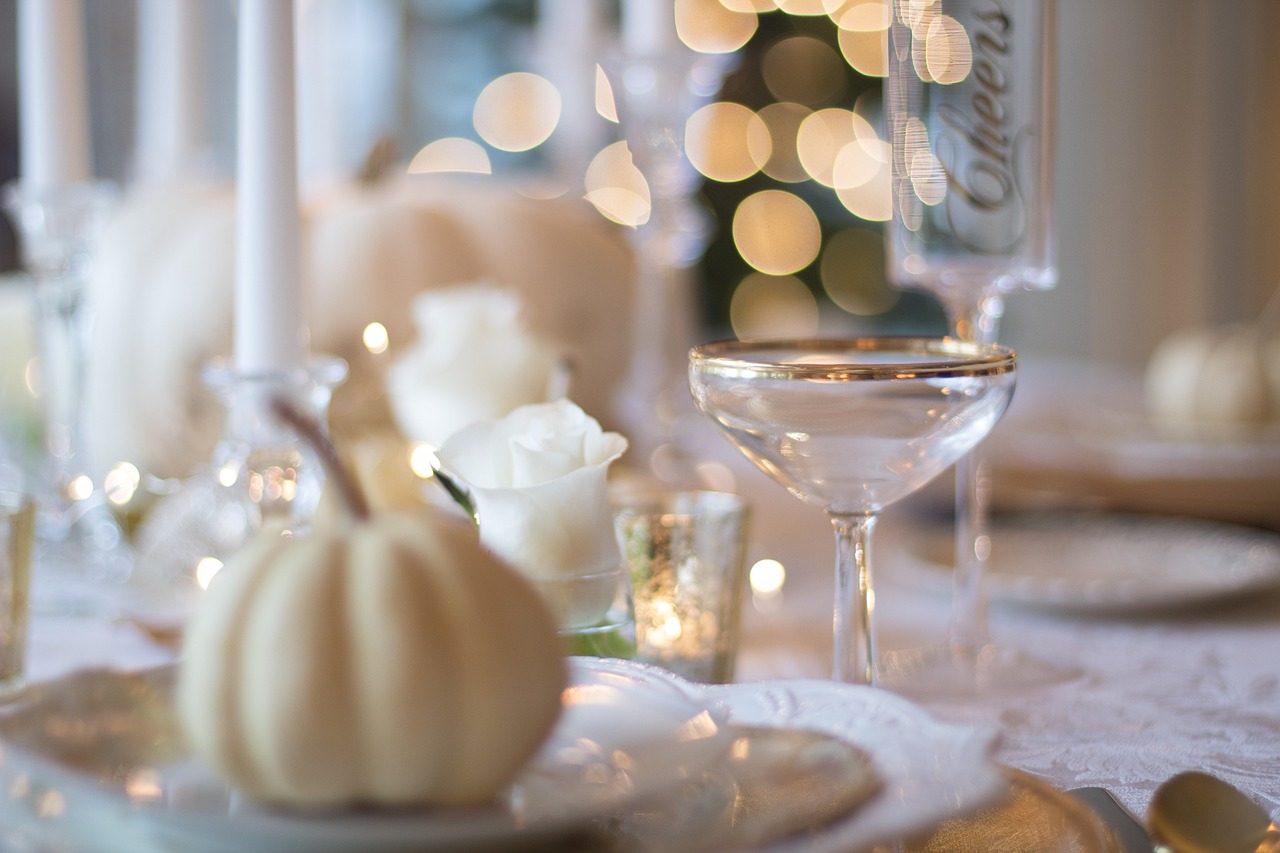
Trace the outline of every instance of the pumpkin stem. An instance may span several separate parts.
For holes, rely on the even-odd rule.
[[[396,147],[394,139],[388,136],[381,136],[375,142],[368,152],[356,177],[356,182],[363,187],[370,188],[378,186],[388,175],[396,157]]]
[[[359,521],[367,520],[370,516],[370,509],[365,496],[342,462],[335,446],[315,419],[305,414],[284,396],[273,396],[270,403],[273,413],[292,428],[298,435],[317,455],[326,474],[336,486],[343,503],[350,514]]]

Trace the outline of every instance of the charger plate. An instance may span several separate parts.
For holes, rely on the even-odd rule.
[[[1180,609],[1213,604],[1280,587],[1280,534],[1246,526],[1205,520],[1126,513],[1059,511],[996,514],[991,524],[992,549],[984,578],[984,589],[992,602],[1034,609],[1081,613],[1128,613]],[[892,567],[902,580],[949,591],[955,531],[950,525],[939,525],[905,541],[905,548],[893,557]]]
[[[304,813],[263,807],[227,788],[185,748],[171,704],[175,666],[136,672],[89,670],[37,686],[0,716],[0,843],[88,851],[218,853],[258,849],[302,853],[419,851],[560,849],[568,837],[623,826],[636,815],[672,815],[673,831],[704,827],[720,815],[693,813],[680,805],[681,783],[731,766],[737,731],[765,729],[820,732],[850,743],[868,760],[876,783],[871,797],[843,816],[824,815],[820,826],[796,826],[805,831],[768,849],[792,851],[854,851],[871,849],[876,842],[919,832],[999,799],[1008,782],[990,758],[996,732],[941,724],[917,706],[883,691],[820,681],[780,681],[721,686],[696,686],[660,669],[615,659],[573,658],[564,714],[549,740],[501,803],[470,810],[423,810]]]

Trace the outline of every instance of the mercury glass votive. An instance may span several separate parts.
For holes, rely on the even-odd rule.
[[[739,639],[741,610],[746,581],[745,562],[748,509],[744,499],[732,494],[706,491],[672,491],[614,496],[615,528],[631,576],[636,612],[637,659],[669,670],[691,680],[706,683],[725,683],[733,680]]]

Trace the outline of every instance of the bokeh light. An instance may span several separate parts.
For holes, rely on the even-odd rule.
[[[821,242],[821,228],[816,214],[804,200],[790,192],[779,190],[764,190],[747,197],[738,206],[733,217],[732,232],[735,245],[745,261],[756,270],[773,275],[785,275],[796,272],[812,263],[817,256]]]
[[[586,190],[586,199],[593,204],[600,213],[610,220],[629,227],[637,227],[648,221],[651,208],[649,188],[645,178],[633,162],[632,156],[625,142],[617,142],[608,146],[593,158],[586,171],[584,182]]]
[[[371,354],[378,355],[387,351],[389,344],[389,334],[385,325],[379,322],[372,322],[365,327],[362,334],[362,343]]]
[[[820,277],[824,290],[833,303],[845,311],[859,316],[872,316],[886,312],[898,302],[901,293],[889,285],[886,279],[884,245],[879,233],[863,227],[848,227],[834,234],[823,250],[819,267]]]
[[[782,590],[785,584],[786,572],[782,563],[775,559],[766,558],[755,562],[749,570],[749,583],[753,592],[759,594],[775,594]]]
[[[857,144],[858,140],[854,124],[855,114],[848,110],[832,108],[818,111],[805,118],[798,131],[797,144],[799,158],[806,172],[812,179],[825,186],[834,188],[836,184],[834,173],[837,156],[846,145]]]
[[[971,44],[964,26],[952,16],[940,15],[929,25],[924,46],[925,63],[930,76],[939,83],[950,84],[958,83],[967,77],[972,67],[973,57]]]
[[[725,54],[734,52],[744,46],[756,32],[758,25],[757,15],[752,11],[737,11],[716,0],[675,0],[674,9],[676,28],[680,40],[694,51],[710,54]]]
[[[815,297],[805,284],[793,276],[772,276],[757,272],[750,274],[742,280],[734,291],[730,308],[730,321],[734,333],[740,340],[776,337],[810,337],[816,334],[819,324],[819,311]]]
[[[888,45],[887,30],[875,30],[867,31],[842,28],[838,32],[838,44],[845,61],[855,70],[868,77],[886,77],[888,72]]]
[[[607,120],[616,124],[619,120],[617,113],[616,102],[611,83],[606,72],[601,66],[597,64],[595,74],[595,105],[597,113]]]
[[[732,102],[717,102],[702,107],[691,116],[686,125],[685,143],[687,155],[692,165],[704,176],[722,182],[733,182],[743,180],[757,172],[769,159],[772,149],[769,131],[763,120],[749,108]]]
[[[770,157],[760,168],[766,175],[775,180],[786,183],[797,183],[808,180],[809,176],[800,160],[797,145],[798,132],[803,121],[811,114],[811,110],[802,105],[789,102],[778,102],[762,108],[758,114],[769,132],[771,143]]]
[[[425,145],[415,156],[408,167],[408,172],[413,173],[450,172],[492,174],[492,169],[488,154],[480,144],[474,141],[456,137],[447,137]]]
[[[139,469],[130,462],[119,462],[112,466],[103,477],[103,491],[108,501],[115,506],[125,506],[133,499],[141,482],[141,475]]]
[[[794,101],[810,107],[820,107],[836,101],[844,94],[846,87],[846,70],[841,56],[827,43],[815,37],[799,35],[780,39],[770,46],[762,58],[761,71],[766,87],[778,101]]]
[[[729,10],[742,13],[751,12],[762,13],[767,12],[776,11],[778,7],[776,0],[720,0],[721,4]]]
[[[840,6],[843,0],[777,0],[777,5],[779,9],[791,15],[806,17],[829,15]]]
[[[867,221],[882,222],[888,221],[893,215],[891,200],[891,170],[888,164],[883,164],[870,181],[860,185],[851,187],[836,187],[836,194],[842,205],[852,214]]]
[[[561,108],[561,96],[553,84],[542,76],[527,72],[514,72],[497,78],[484,88],[477,99],[473,113],[474,126],[482,139],[495,148],[506,151],[526,151],[539,145],[550,136],[559,121]]]
[[[855,32],[877,32],[886,30],[890,27],[892,13],[888,0],[855,0],[844,5],[831,15],[833,21],[840,29]]]

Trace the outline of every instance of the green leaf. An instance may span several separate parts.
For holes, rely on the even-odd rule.
[[[629,660],[635,657],[637,650],[636,640],[621,626],[606,630],[590,629],[584,632],[562,635],[567,655],[580,656],[621,658]]]
[[[438,481],[450,496],[468,515],[476,526],[479,527],[479,518],[473,501],[465,486],[436,466],[433,470],[434,479]]]

